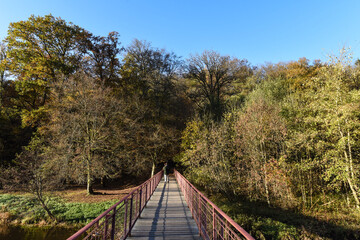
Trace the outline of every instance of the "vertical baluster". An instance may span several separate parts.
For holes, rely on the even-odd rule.
[[[132,221],[133,205],[133,195],[132,193],[130,201],[130,205],[129,220],[129,236],[131,235]]]
[[[150,180],[146,185],[146,202],[149,201],[150,196],[149,192],[150,194],[150,189],[148,190],[150,182]]]
[[[140,188],[140,192],[139,197],[140,198],[139,201],[139,207],[138,216],[139,218],[142,210],[142,188]]]
[[[212,211],[213,223],[213,239],[217,239],[216,236],[217,238],[216,234],[217,236],[216,227],[216,218],[215,209],[216,208],[212,207]]]
[[[135,205],[135,213],[134,217],[137,218],[138,214],[138,204],[137,204],[139,200],[139,191],[137,191]]]
[[[198,192],[198,215],[199,229],[199,233],[200,237],[202,235],[201,224],[201,202],[200,198],[201,200],[201,196]]]
[[[194,204],[193,191],[189,184],[187,184],[188,198],[189,207],[191,211],[192,217],[193,219],[194,217]]]
[[[106,239],[107,238],[108,226],[108,222],[109,214],[105,215],[105,223],[103,235],[103,239]]]
[[[220,224],[220,233],[221,239],[225,239],[224,236],[224,226],[225,228],[224,223],[224,218],[220,215],[219,214],[220,222],[219,220]]]
[[[128,199],[125,199],[124,204],[125,209],[124,218],[124,238],[127,234],[127,225],[128,209]]]
[[[203,227],[207,238],[209,238],[211,235],[211,233],[209,233],[207,228],[208,226],[208,214],[207,205],[208,205],[206,201],[204,200],[202,203],[202,207],[204,212],[203,213],[202,220],[203,218]]]
[[[149,199],[150,199],[152,194],[151,187],[151,180],[149,183]]]
[[[116,206],[113,211],[112,221],[111,236],[111,240],[114,240],[115,232],[115,224],[117,210],[116,212]]]

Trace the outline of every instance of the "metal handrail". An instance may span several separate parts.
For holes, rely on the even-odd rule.
[[[198,190],[183,176],[179,172],[175,170],[175,176],[178,183],[187,203],[189,207],[193,217],[199,229],[199,232],[203,239],[224,239],[228,240],[235,239],[243,239],[254,240],[254,238],[248,233],[226,214]]]
[[[66,240],[85,239],[124,239],[129,236],[134,225],[141,213],[143,209],[155,190],[161,179],[163,171],[161,171],[135,189],[103,213]]]

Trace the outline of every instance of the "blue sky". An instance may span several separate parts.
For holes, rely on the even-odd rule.
[[[154,47],[165,48],[169,51],[173,51],[185,59],[191,54],[200,53],[205,50],[214,50],[223,54],[247,59],[254,65],[273,62],[296,60],[301,57],[306,57],[311,60],[318,59],[326,61],[328,54],[337,53],[340,48],[344,46],[351,47],[355,58],[360,58],[360,1],[341,0],[289,0],[285,1],[265,0],[212,1],[180,0],[104,0],[100,1],[86,0],[2,0],[0,6],[0,39],[5,38],[9,23],[27,19],[31,14],[38,15],[45,15],[50,13],[82,27],[97,35],[106,35],[113,30],[120,33],[122,45],[126,46],[135,38],[151,42]]]

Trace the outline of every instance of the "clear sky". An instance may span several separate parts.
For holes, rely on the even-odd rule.
[[[205,50],[214,50],[223,54],[247,59],[254,65],[273,62],[296,60],[301,57],[306,57],[311,60],[318,59],[325,61],[328,54],[335,53],[343,46],[351,47],[354,54],[354,59],[360,58],[360,0],[285,0],[281,1],[273,0],[220,0],[216,1],[206,0],[75,0],[0,0],[0,39],[5,38],[9,23],[27,19],[31,14],[38,15],[51,14],[80,26],[97,35],[106,35],[113,30],[119,32],[122,44],[126,46],[135,38],[151,42],[154,47],[164,48],[181,56],[185,59],[191,54],[200,53]]]

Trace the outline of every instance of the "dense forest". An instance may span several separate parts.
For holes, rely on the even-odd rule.
[[[171,52],[154,47],[147,41],[135,39],[129,46],[122,46],[118,32],[112,32],[105,36],[97,36],[74,24],[51,15],[43,16],[32,16],[28,19],[10,24],[7,36],[0,45],[0,145],[1,189],[29,189],[42,199],[42,191],[79,183],[86,185],[88,194],[93,194],[93,184],[129,176],[135,177],[144,176],[149,177],[166,162],[174,161],[177,168],[192,182],[211,195],[219,194],[230,201],[237,199],[263,203],[269,207],[292,210],[311,215],[317,211],[335,211],[343,214],[345,221],[358,218],[360,201],[360,61],[354,61],[349,50],[343,48],[338,55],[330,56],[327,62],[313,61],[303,58],[291,62],[253,66],[245,59],[222,55],[210,50],[184,59]]]

